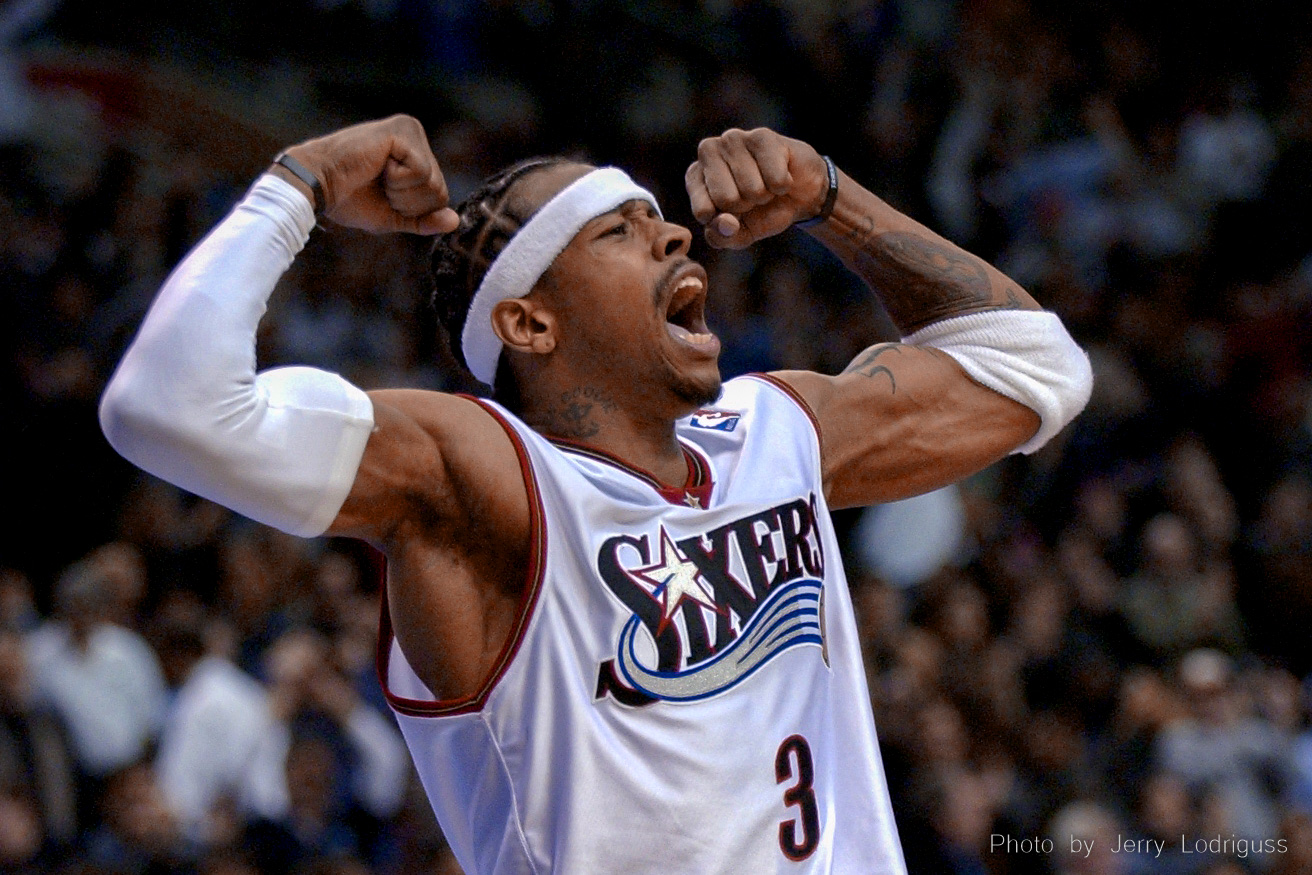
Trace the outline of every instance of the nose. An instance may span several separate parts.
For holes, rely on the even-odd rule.
[[[679,225],[662,221],[653,240],[653,256],[659,260],[664,260],[675,256],[684,255],[689,251],[692,237],[688,229]]]

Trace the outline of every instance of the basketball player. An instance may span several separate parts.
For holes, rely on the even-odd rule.
[[[1087,360],[1054,317],[999,272],[891,209],[806,144],[762,129],[703,140],[685,179],[694,212],[712,246],[742,247],[801,223],[879,292],[907,340],[868,348],[839,376],[787,371],[720,382],[717,339],[705,326],[706,272],[687,256],[691,232],[664,220],[654,197],[619,170],[551,159],[502,172],[455,211],[419,123],[395,116],[292,146],[168,279],[102,399],[102,425],[113,446],[142,468],[289,533],[351,535],[376,544],[389,559],[379,652],[380,675],[434,809],[462,867],[472,873],[904,873],[885,784],[854,622],[828,510],[906,497],[954,481],[1014,451],[1035,451],[1084,406],[1091,385]],[[335,375],[304,367],[255,372],[254,333],[270,292],[315,225],[315,212],[358,229],[436,234],[437,301],[458,355],[503,403],[417,390],[362,391]]]

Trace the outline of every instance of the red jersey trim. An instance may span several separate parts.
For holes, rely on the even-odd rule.
[[[521,645],[539,596],[546,567],[547,534],[542,498],[527,450],[514,428],[494,409],[475,398],[470,398],[491,414],[506,432],[515,449],[529,499],[530,521],[530,552],[525,584],[516,620],[488,677],[474,694],[446,700],[419,700],[393,695],[386,682],[393,638],[387,595],[385,558],[381,564],[381,599],[380,622],[376,656],[376,670],[382,691],[390,706],[398,713],[414,717],[441,717],[480,712],[490,695],[513,661]]]
[[[696,450],[680,442],[688,468],[688,476],[683,486],[670,486],[663,483],[651,472],[633,465],[609,452],[567,439],[548,437],[549,441],[560,450],[582,456],[607,464],[641,480],[649,486],[668,503],[682,506],[687,504],[688,497],[695,498],[699,502],[695,506],[703,508],[709,507],[711,494],[714,487],[712,470],[708,461]]]

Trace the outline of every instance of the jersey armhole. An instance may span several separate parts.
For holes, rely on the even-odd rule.
[[[743,376],[759,380],[773,387],[790,400],[803,412],[810,423],[814,432],[817,464],[823,471],[823,432],[818,419],[812,408],[800,394],[790,385],[780,378],[772,374],[763,372],[753,372]]]
[[[483,407],[503,428],[515,449],[529,501],[530,519],[530,550],[524,590],[518,608],[515,622],[489,674],[474,694],[450,699],[413,699],[394,694],[388,682],[394,637],[388,605],[385,557],[379,552],[380,617],[375,661],[378,680],[388,703],[397,713],[413,717],[442,717],[479,712],[513,661],[526,633],[541,589],[546,567],[546,539],[545,514],[541,495],[528,451],[521,437],[510,423],[493,407],[471,396],[471,400]]]

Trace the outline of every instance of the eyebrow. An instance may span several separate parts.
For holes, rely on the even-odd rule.
[[[639,198],[634,198],[622,203],[619,207],[620,211],[624,211],[642,208],[651,208],[651,204],[647,200]]]
[[[596,216],[588,222],[589,225],[604,219],[616,217],[626,217],[642,207],[650,208],[651,206],[648,201],[640,198],[634,198]]]
[[[647,200],[640,198],[633,198],[617,206],[612,212],[623,214],[656,209]]]

